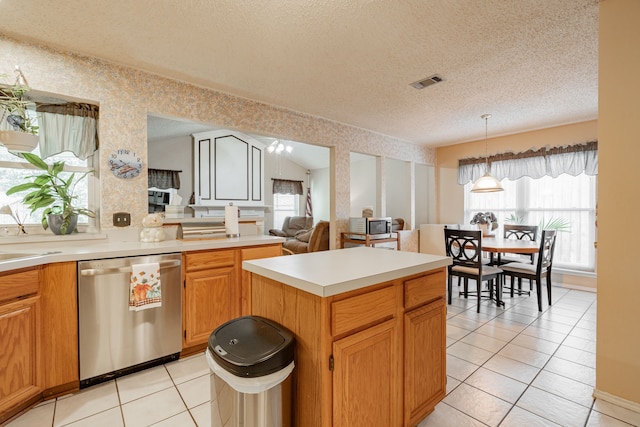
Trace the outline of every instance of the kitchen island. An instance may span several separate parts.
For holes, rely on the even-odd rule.
[[[243,269],[251,273],[252,304],[250,313],[271,319],[290,329],[296,335],[293,405],[293,424],[303,426],[416,426],[445,395],[446,379],[445,356],[445,329],[446,313],[445,296],[446,266],[450,264],[450,258],[440,256],[360,247],[243,262]]]

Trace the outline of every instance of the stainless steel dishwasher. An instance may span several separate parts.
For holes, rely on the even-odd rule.
[[[80,371],[80,386],[84,387],[172,360],[176,360],[181,349],[181,305],[181,253],[134,257],[113,258],[78,262],[79,359]],[[138,311],[129,311],[130,279],[133,265],[159,262],[162,306]]]

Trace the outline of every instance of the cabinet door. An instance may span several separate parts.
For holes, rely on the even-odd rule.
[[[433,410],[435,406],[446,394],[446,334],[445,329],[446,315],[444,299],[441,298],[431,303],[406,313],[404,321],[405,363],[404,370],[404,392],[405,396],[404,409],[405,426],[414,426]]]
[[[281,243],[276,245],[269,245],[247,248],[243,248],[241,251],[241,261],[250,260],[280,256],[282,255],[282,247]],[[245,270],[242,270],[241,275],[242,280],[241,287],[241,315],[245,316],[251,314],[251,273]]]
[[[398,347],[397,319],[393,319],[333,342],[334,363],[333,384],[333,426],[338,427],[380,427],[399,426],[401,422],[401,402],[402,390],[400,361],[401,351]]]
[[[53,263],[43,266],[42,273],[41,299],[40,301],[42,318],[46,320],[46,333],[42,334],[43,368],[43,385],[45,397],[63,393],[79,387],[79,360],[78,337],[78,322],[76,262]]]
[[[38,340],[39,336],[39,297],[38,296],[0,306],[0,354],[0,424],[11,409],[11,408],[37,395],[41,392],[40,352]]]
[[[184,339],[183,347],[206,343],[212,331],[223,323],[240,316],[240,297],[238,292],[236,266],[227,267],[194,272],[186,274],[185,288]]]

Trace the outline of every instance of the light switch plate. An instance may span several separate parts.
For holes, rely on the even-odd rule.
[[[130,225],[131,218],[130,217],[130,213],[126,212],[115,212],[113,215],[113,222],[114,226],[119,227],[125,227]]]

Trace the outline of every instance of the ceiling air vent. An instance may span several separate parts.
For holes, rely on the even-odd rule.
[[[414,87],[416,89],[423,89],[427,87],[440,82],[444,80],[439,76],[440,75],[435,74],[431,76],[419,81],[410,84],[410,86]]]

